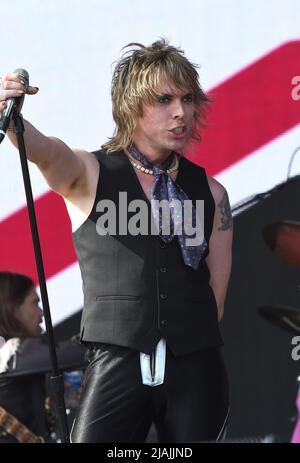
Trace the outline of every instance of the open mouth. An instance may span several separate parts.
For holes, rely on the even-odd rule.
[[[185,127],[177,127],[173,129],[170,131],[176,135],[180,135],[184,133],[185,133],[186,129]]]

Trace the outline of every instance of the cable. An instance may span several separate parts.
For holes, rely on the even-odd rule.
[[[296,155],[299,150],[300,152],[300,146],[298,146],[294,151],[291,156],[291,158],[289,162],[287,176],[287,180],[289,179],[290,175],[293,162]]]

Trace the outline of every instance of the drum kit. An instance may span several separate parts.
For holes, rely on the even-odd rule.
[[[262,231],[263,238],[268,247],[278,256],[285,261],[296,268],[300,269],[300,223],[298,222],[285,220],[285,221],[269,224],[264,227]],[[284,306],[263,306],[256,309],[261,317],[275,325],[287,331],[295,336],[293,340],[300,346],[300,309]],[[291,439],[291,443],[300,443],[300,375],[297,379],[299,386],[298,395],[296,401],[296,407],[298,412],[298,416],[294,430]],[[295,360],[300,360],[300,354],[296,356]],[[300,347],[296,350],[300,353]]]

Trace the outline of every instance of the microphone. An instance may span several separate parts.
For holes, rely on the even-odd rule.
[[[17,108],[20,101],[20,99],[24,96],[19,96],[21,97],[14,97],[7,100],[7,106],[5,110],[2,115],[2,117],[0,120],[0,143],[2,142],[5,137],[10,121],[14,112],[15,108]],[[29,85],[29,75],[27,71],[23,69],[18,69],[13,72],[15,73],[24,81],[24,85],[26,89]]]

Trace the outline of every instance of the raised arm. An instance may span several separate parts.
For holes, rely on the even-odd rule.
[[[89,162],[90,155],[80,150],[72,150],[63,142],[57,138],[45,136],[32,125],[28,121],[24,120],[25,131],[24,136],[28,159],[37,165],[47,182],[49,187],[66,198],[68,198],[74,187],[80,183],[84,183],[87,169],[86,163]],[[7,99],[13,97],[20,97],[20,111],[23,103],[25,93],[25,89],[19,76],[13,73],[8,73],[2,77],[0,91],[0,116],[5,109]],[[17,147],[17,142],[16,137],[13,131],[9,129],[7,134],[12,143]],[[38,92],[38,88],[30,86],[27,90],[27,95],[33,95]]]
[[[209,244],[210,251],[206,261],[210,271],[210,284],[214,292],[217,304],[218,312],[218,319],[221,320],[224,309],[224,304],[228,286],[231,271],[232,253],[232,245],[233,225],[231,211],[227,192],[223,186],[213,178],[208,178],[210,188],[215,201],[215,212],[213,228]]]

